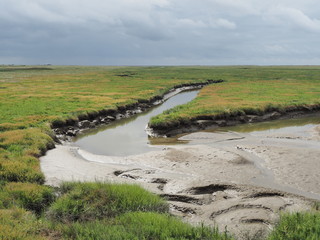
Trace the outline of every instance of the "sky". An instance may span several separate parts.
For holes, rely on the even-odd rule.
[[[0,0],[0,64],[28,64],[81,65],[320,65],[320,0],[155,0]]]

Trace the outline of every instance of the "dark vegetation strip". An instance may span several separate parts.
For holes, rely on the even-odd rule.
[[[27,67],[29,68],[23,67],[19,68],[15,67],[10,67],[12,68],[6,68],[0,69],[0,72],[9,72],[24,71],[40,71],[49,70],[53,70],[53,68],[43,67]]]

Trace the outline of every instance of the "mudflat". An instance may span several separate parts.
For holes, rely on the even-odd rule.
[[[218,132],[198,132],[186,135],[180,139],[190,142],[183,145],[159,146],[159,150],[138,155],[123,157],[112,157],[93,154],[68,144],[62,145],[57,145],[55,149],[48,151],[46,156],[41,158],[41,168],[46,177],[47,185],[58,185],[62,181],[102,181],[136,183],[164,197],[169,201],[172,213],[183,218],[190,223],[197,224],[203,223],[210,225],[217,224],[222,231],[227,225],[227,230],[237,235],[239,239],[266,234],[274,225],[278,219],[280,211],[298,211],[310,209],[312,204],[313,200],[320,200],[320,172],[318,167],[320,159],[320,124],[303,132],[252,133]]]

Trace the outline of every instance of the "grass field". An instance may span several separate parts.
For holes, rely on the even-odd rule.
[[[203,227],[195,228],[182,223],[176,219],[168,216],[165,205],[161,199],[136,189],[127,194],[128,186],[116,186],[112,187],[103,185],[72,183],[65,184],[58,192],[50,187],[43,186],[44,177],[40,170],[38,157],[54,146],[53,134],[49,126],[54,120],[64,121],[105,109],[115,109],[119,106],[136,102],[140,99],[148,99],[156,95],[161,95],[175,85],[221,79],[226,82],[208,86],[201,90],[199,96],[193,101],[186,105],[178,107],[152,119],[151,123],[155,126],[170,122],[188,121],[199,116],[211,117],[247,113],[261,113],[269,109],[279,109],[284,111],[289,107],[320,105],[320,67],[315,66],[295,67],[267,67],[245,66],[223,67],[89,67],[67,66],[0,66],[0,239],[106,239],[105,232],[114,233],[114,239],[231,239],[226,234],[218,235],[217,230]],[[134,192],[140,192],[141,199],[135,198]],[[305,220],[307,232],[312,224]],[[141,231],[136,231],[137,226],[145,226]],[[105,197],[110,195],[111,206]],[[310,213],[307,218],[318,218]],[[139,206],[135,206],[133,202],[139,202]],[[124,229],[128,230],[128,235],[124,234]],[[302,222],[295,221],[300,226]],[[160,230],[168,228],[165,232]]]
[[[176,123],[198,118],[225,117],[247,114],[257,114],[259,115],[272,110],[284,111],[302,106],[320,106],[320,67],[224,67],[213,69],[215,77],[226,80],[226,82],[216,85],[210,85],[204,88],[196,99],[188,104],[171,109],[162,114],[151,119],[151,128],[163,124],[167,125],[171,122]]]

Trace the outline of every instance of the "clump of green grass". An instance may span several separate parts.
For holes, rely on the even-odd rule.
[[[219,233],[218,228],[211,228],[203,226],[195,227],[181,221],[174,217],[168,215],[148,212],[130,212],[122,215],[108,221],[96,221],[83,224],[79,223],[76,223],[69,227],[65,227],[63,231],[65,237],[69,239],[86,240],[100,239],[109,240],[117,239],[118,240],[136,239],[143,240],[170,240],[168,239],[177,240],[229,240],[234,239],[226,233]]]
[[[12,130],[10,131],[0,132],[0,180],[16,182],[23,182],[44,183],[44,177],[40,170],[39,161],[37,158],[45,153],[49,149],[54,148],[54,140],[46,133],[47,129],[45,128],[29,128],[31,129]]]
[[[293,213],[291,214],[287,213],[282,215],[279,223],[268,237],[268,240],[308,240],[315,240],[320,239],[320,212],[307,212],[301,213],[297,213]]]
[[[49,187],[36,184],[28,183],[21,183],[12,182],[5,184],[0,188],[0,208],[5,208],[20,207],[25,209],[30,210],[39,215],[53,202],[55,198],[53,189]]]
[[[313,206],[312,206],[315,211],[320,211],[320,202],[318,201],[317,201],[313,203]]]
[[[64,183],[61,188],[62,190],[62,195],[50,208],[47,215],[51,220],[68,223],[74,221],[80,221],[82,222],[113,217],[127,212],[140,211],[168,212],[168,206],[166,202],[158,196],[147,191],[137,185],[98,183]]]
[[[45,180],[45,178],[43,174],[40,170],[39,163],[36,163],[36,165],[32,165],[35,163],[33,163],[35,158],[23,157],[17,157],[13,159],[10,157],[5,156],[5,158],[0,160],[0,180],[2,180],[12,182],[27,182],[34,183],[43,184]]]
[[[9,240],[44,240],[47,238],[42,237],[40,233],[42,229],[42,225],[40,221],[31,213],[19,208],[14,208],[12,209],[0,209],[0,239]]]
[[[24,156],[28,155],[38,157],[42,155],[49,149],[54,148],[54,143],[53,139],[40,129],[38,128],[29,128],[31,129],[19,130],[13,130],[0,133],[0,150],[6,151],[10,153],[13,157]]]

